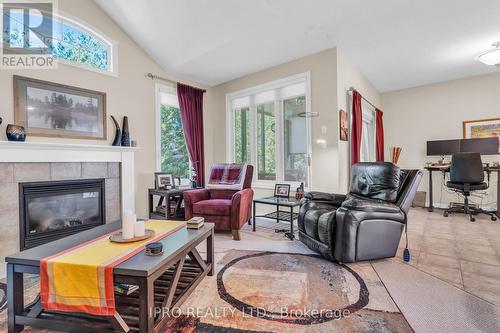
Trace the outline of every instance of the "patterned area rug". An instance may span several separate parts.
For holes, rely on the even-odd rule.
[[[231,250],[227,252],[218,264],[217,276],[206,278],[180,309],[170,313],[174,318],[165,333],[182,332],[226,332],[230,333],[245,332],[414,332],[411,328],[392,300],[370,264],[364,263],[347,266],[332,263],[313,255],[242,251]]]
[[[370,263],[361,263],[347,266],[332,263],[314,255],[236,250],[217,252],[216,257],[221,259],[217,262],[216,275],[204,279],[195,291],[180,308],[172,309],[170,313],[173,319],[165,328],[164,333],[197,333],[304,332],[414,332],[411,328],[392,300]],[[32,300],[38,292],[38,277],[25,278],[26,302]],[[1,309],[0,314],[0,332],[6,332],[6,309]],[[27,327],[25,332],[50,332]],[[0,301],[4,294],[0,290]]]

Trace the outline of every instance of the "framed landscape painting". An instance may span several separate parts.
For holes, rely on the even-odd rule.
[[[19,76],[14,76],[14,118],[15,124],[24,126],[28,135],[38,136],[68,138],[106,140],[106,93],[75,87]]]
[[[491,119],[484,119],[468,121],[463,121],[463,135],[464,139],[479,138],[498,137],[500,141],[500,118],[493,118]],[[499,147],[499,153],[500,151],[500,145]]]

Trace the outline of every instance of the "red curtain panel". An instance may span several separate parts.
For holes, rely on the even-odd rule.
[[[360,162],[361,134],[362,136],[362,115],[361,100],[361,96],[355,89],[353,92],[352,115],[352,127],[351,150],[351,164],[354,164]]]
[[[204,144],[203,121],[203,97],[204,91],[200,89],[178,83],[177,88],[181,117],[187,149],[189,153],[192,164],[197,176],[197,185],[203,187],[205,183],[204,170]]]
[[[376,109],[376,160],[379,161],[384,161],[384,137],[383,118],[383,113],[380,109]]]

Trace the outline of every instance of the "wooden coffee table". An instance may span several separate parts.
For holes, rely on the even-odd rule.
[[[119,221],[101,226],[37,247],[6,257],[7,266],[8,328],[8,333],[21,332],[26,325],[60,331],[81,332],[159,332],[170,317],[155,313],[154,308],[170,309],[181,305],[203,278],[214,273],[214,224],[208,222],[199,230],[182,229],[162,239],[164,254],[159,256],[146,256],[144,250],[114,268],[114,282],[137,285],[140,289],[127,296],[115,295],[117,314],[112,317],[102,317],[79,313],[50,312],[42,310],[39,297],[30,304],[24,305],[23,274],[39,274],[40,260],[47,257],[121,228]],[[206,240],[207,258],[203,259],[195,247]]]

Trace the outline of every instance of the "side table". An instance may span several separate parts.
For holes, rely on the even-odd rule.
[[[184,220],[183,195],[185,191],[191,190],[191,188],[178,188],[174,189],[148,189],[149,203],[149,218],[155,219]],[[154,196],[159,196],[158,203],[154,206]]]

